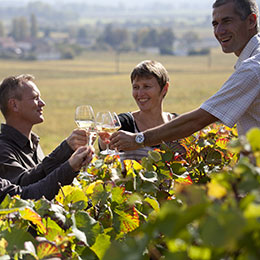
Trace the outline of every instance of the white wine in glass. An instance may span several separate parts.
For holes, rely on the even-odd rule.
[[[81,128],[82,128],[89,132],[89,136],[88,145],[92,145],[93,144],[93,140],[96,135],[96,128],[95,115],[93,109],[90,105],[81,105],[76,108],[75,115],[75,121],[78,127]]]
[[[78,106],[75,111],[75,122],[79,128],[82,128],[89,132],[88,146],[89,145],[91,145],[94,137],[95,134],[96,136],[95,117],[94,112],[92,107],[89,105],[80,105],[82,106]],[[86,167],[83,166],[82,169],[82,173],[89,175],[86,170]]]
[[[98,133],[100,136],[101,138],[101,134],[105,132],[106,133],[110,134],[110,133],[114,132],[113,123],[113,119],[111,113],[108,111],[104,112],[98,112],[96,116],[96,125]],[[110,140],[109,139],[109,134],[108,136],[104,138],[102,138],[102,141],[105,142],[106,146],[106,150],[100,152],[101,154],[106,155],[111,154],[112,151],[109,148],[109,144]],[[104,137],[104,135],[102,136]]]
[[[114,129],[113,133],[114,132],[118,131],[121,127],[121,123],[118,116],[114,111],[112,114],[113,123],[114,125]],[[119,155],[117,148],[116,147],[114,154],[115,155]]]

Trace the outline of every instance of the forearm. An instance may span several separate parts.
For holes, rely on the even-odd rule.
[[[161,126],[150,129],[144,132],[145,138],[145,145],[148,146],[156,145],[165,141],[171,141],[180,139],[189,136],[195,132],[214,122],[218,120],[218,119],[207,112],[201,109],[197,109],[179,116],[175,119]]]
[[[53,199],[58,192],[60,187],[60,186],[69,185],[77,174],[73,171],[68,162],[65,162],[65,163],[51,173],[43,179],[36,183],[32,184],[31,185],[22,187],[22,192],[21,197],[25,199],[39,199],[43,196],[44,196],[49,200]]]
[[[55,170],[45,178],[35,183],[25,186],[16,185],[12,183],[8,180],[0,178],[0,204],[4,199],[4,197],[8,194],[11,196],[17,195],[17,194],[21,196],[21,198],[26,199],[35,199],[35,200],[39,199],[43,196],[50,200],[54,198],[57,193],[58,193],[60,186],[71,184],[74,178],[77,174],[72,169],[68,162],[66,162]]]
[[[193,111],[182,115],[163,125],[144,131],[144,146],[151,146],[159,144],[165,141],[171,141],[179,139],[186,137],[208,125],[218,120],[218,119],[202,109],[198,109]],[[140,148],[140,145],[135,141],[137,134],[124,131],[118,131],[111,136],[111,140],[110,145],[112,149],[116,148],[119,150],[125,150],[123,151],[134,150]]]
[[[74,152],[71,148],[66,141],[63,141],[58,147],[47,156],[46,156],[42,162],[42,166],[46,174],[48,174],[58,167],[63,163],[68,160],[73,153]]]

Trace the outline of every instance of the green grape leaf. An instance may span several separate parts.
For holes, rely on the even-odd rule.
[[[243,228],[245,225],[245,221],[240,211],[233,208],[225,211],[218,207],[218,211],[214,213],[214,215],[207,217],[205,221],[201,223],[201,236],[203,240],[205,245],[211,246],[219,248],[229,248],[235,245],[239,239],[243,232]]]
[[[156,172],[152,171],[142,172],[140,170],[139,174],[140,178],[144,181],[148,182],[155,183],[158,181],[158,177]]]
[[[155,162],[157,162],[161,160],[162,158],[159,152],[152,150],[154,151],[149,151],[148,154],[149,158],[150,158]]]
[[[181,165],[183,164],[176,162],[174,164],[173,162],[170,166],[174,174],[179,175],[181,175],[185,173],[186,172],[186,168]]]
[[[246,135],[247,139],[249,142],[251,146],[253,151],[259,151],[260,149],[260,129],[258,128],[251,128],[247,133]]]
[[[97,238],[95,243],[91,248],[99,258],[99,259],[103,259],[103,257],[105,253],[110,246],[111,242],[110,241],[110,236],[105,234],[98,234]]]
[[[89,215],[87,212],[80,211],[75,213],[75,227],[81,231],[84,232],[85,236],[86,236],[88,245],[91,246],[94,244],[98,235],[99,234],[103,232],[103,228],[100,222],[97,221],[90,216]]]
[[[120,187],[116,187],[112,189],[112,201],[117,203],[119,204],[123,203],[126,199],[124,196],[124,188]]]
[[[1,233],[2,235],[8,243],[7,250],[9,252],[11,252],[15,250],[23,250],[24,248],[24,243],[27,241],[32,241],[34,240],[32,236],[27,230],[21,229],[20,230],[17,226],[13,226],[15,227],[9,228],[9,230],[5,230],[2,232]]]

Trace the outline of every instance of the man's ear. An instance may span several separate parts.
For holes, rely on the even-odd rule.
[[[15,112],[18,112],[19,109],[17,108],[19,108],[17,100],[18,99],[12,98],[8,100],[8,110]]]
[[[253,13],[248,16],[249,25],[249,29],[254,29],[256,27],[257,23],[257,15]]]

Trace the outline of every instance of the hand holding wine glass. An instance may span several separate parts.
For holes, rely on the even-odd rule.
[[[114,111],[112,114],[112,117],[114,125],[114,129],[113,133],[114,132],[118,131],[121,127],[121,123],[118,116]],[[115,155],[119,155],[117,148],[115,148],[115,152],[114,153]]]
[[[75,121],[78,127],[85,129],[89,134],[89,138],[88,145],[92,145],[94,142],[96,134],[96,130],[95,117],[93,109],[90,105],[81,105],[76,108],[75,115]]]
[[[111,126],[113,123],[113,121],[111,113],[108,111],[104,112],[98,112],[96,116],[96,125],[99,137],[101,138],[102,142],[106,144],[106,149],[100,153],[104,155],[110,154],[111,150],[109,148],[109,141],[110,143],[109,136],[110,138],[109,130]]]
[[[88,133],[89,134],[88,141],[88,146],[92,145],[92,138],[96,135],[96,131],[95,116],[92,107],[89,105],[81,105],[76,108],[75,115],[75,121],[78,127],[81,128],[85,129]],[[86,171],[85,167],[83,167],[83,173],[88,174]]]
[[[111,134],[116,131],[121,127],[121,124],[119,119],[116,113],[107,111],[108,112],[99,112],[96,117],[96,122],[99,136],[102,141],[102,142],[106,144],[106,150],[102,151],[101,154],[113,154],[114,152],[109,149],[109,145],[110,141],[109,139]]]

